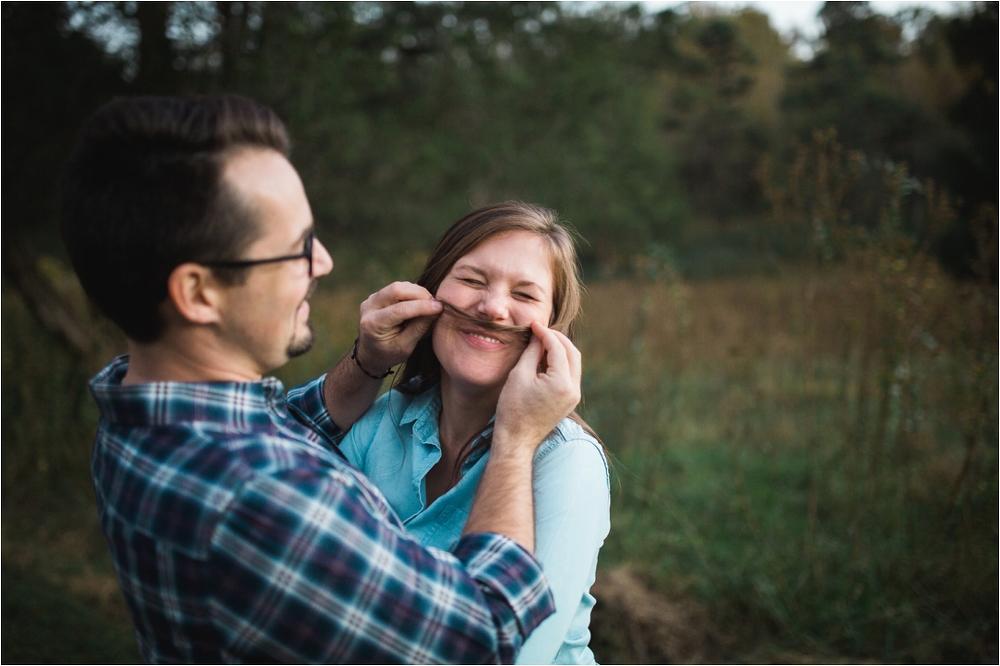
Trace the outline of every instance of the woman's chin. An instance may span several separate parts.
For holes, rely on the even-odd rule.
[[[481,394],[494,392],[498,395],[520,355],[508,345],[504,345],[499,349],[483,349],[478,345],[484,341],[474,340],[475,344],[470,344],[465,335],[446,336],[439,328],[435,333],[433,348],[441,365],[442,379],[448,380],[463,393]]]
[[[511,368],[497,369],[479,369],[466,367],[459,372],[449,372],[442,367],[443,379],[463,391],[488,392],[495,391],[499,393],[506,381]]]

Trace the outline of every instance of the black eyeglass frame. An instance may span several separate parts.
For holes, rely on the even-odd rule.
[[[313,277],[313,246],[315,238],[315,231],[311,231],[305,240],[304,249],[302,253],[293,255],[288,255],[263,259],[201,262],[203,266],[222,268],[243,268],[266,264],[303,259],[308,259],[309,277]]]

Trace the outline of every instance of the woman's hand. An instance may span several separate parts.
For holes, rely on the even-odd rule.
[[[531,325],[533,337],[516,365],[511,371],[499,398],[492,448],[494,455],[505,447],[523,449],[532,457],[536,448],[564,417],[576,407],[581,397],[581,353],[565,335],[535,322]]]
[[[407,282],[394,282],[368,297],[360,306],[359,337],[357,355],[358,361],[367,372],[377,376],[394,366],[406,360],[442,310],[442,306],[426,288]]]

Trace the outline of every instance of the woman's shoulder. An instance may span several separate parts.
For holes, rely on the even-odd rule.
[[[579,423],[568,417],[563,419],[540,446],[535,456],[536,469],[543,470],[547,467],[554,467],[569,472],[571,467],[579,472],[579,468],[600,469],[607,480],[611,479],[605,449],[598,439]]]
[[[556,427],[543,442],[540,446],[536,455],[536,460],[558,449],[569,447],[569,448],[595,452],[604,458],[604,448],[594,435],[580,423],[569,417],[565,417]]]

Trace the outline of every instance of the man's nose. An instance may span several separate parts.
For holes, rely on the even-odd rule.
[[[334,265],[333,259],[323,244],[316,238],[313,244],[313,260],[312,258],[313,273],[312,277],[316,278],[330,273]]]

